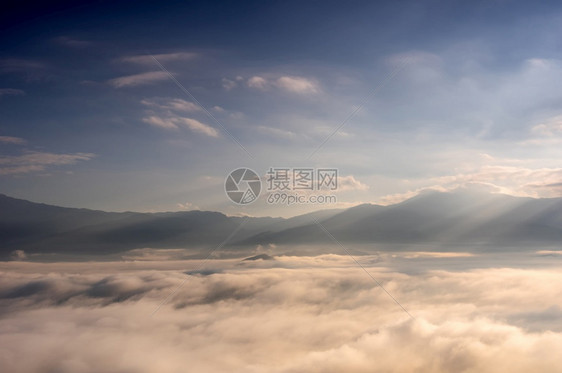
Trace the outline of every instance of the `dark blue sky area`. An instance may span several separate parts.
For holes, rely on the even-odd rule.
[[[161,1],[23,2],[8,2],[0,16],[0,192],[24,198],[64,205],[120,210],[172,210],[181,205],[235,213],[224,197],[222,183],[227,172],[245,165],[261,171],[278,165],[338,167],[350,185],[341,191],[341,206],[400,199],[428,187],[446,188],[477,182],[519,195],[543,196],[559,195],[555,189],[534,185],[559,183],[559,124],[562,113],[562,94],[557,86],[562,77],[562,5],[557,2],[501,1],[227,1],[221,2]],[[360,105],[362,109],[311,158],[305,158]],[[254,204],[246,213],[292,215],[297,214]],[[149,56],[153,55],[193,96],[184,93]],[[526,177],[510,186],[510,178],[491,166]],[[536,170],[552,170],[538,181]],[[229,134],[254,155],[251,159]]]

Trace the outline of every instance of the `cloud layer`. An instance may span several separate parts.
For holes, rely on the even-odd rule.
[[[213,260],[202,267],[201,261],[56,263],[48,264],[14,262],[1,264],[0,299],[2,314],[0,321],[0,364],[9,372],[179,372],[187,369],[209,372],[373,372],[493,372],[500,371],[523,372],[533,371],[554,372],[560,369],[558,353],[562,340],[561,319],[562,271],[549,269],[475,269],[467,271],[431,270],[416,274],[397,273],[380,263],[381,257],[360,258],[370,271],[417,319],[411,319],[367,276],[351,264],[348,257],[326,255],[317,257],[281,257],[266,261]],[[155,315],[150,314],[174,289],[179,289]],[[465,260],[442,258],[438,260]]]

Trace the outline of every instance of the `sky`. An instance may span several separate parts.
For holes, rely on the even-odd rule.
[[[25,2],[9,5],[0,17],[0,194],[51,204],[116,211],[173,211],[199,209],[235,214],[290,216],[323,208],[343,208],[363,203],[394,204],[427,189],[450,190],[464,185],[519,196],[562,197],[562,91],[558,88],[562,77],[562,5],[552,2],[505,1],[413,1],[409,2],[327,1],[166,2],[122,1],[53,2],[44,6]],[[269,168],[331,168],[338,170],[337,202],[328,204],[268,204],[266,192],[250,205],[233,204],[224,193],[225,178],[232,170],[247,166],[264,178]]]

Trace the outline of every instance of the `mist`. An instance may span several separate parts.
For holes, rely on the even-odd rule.
[[[210,372],[373,372],[435,372],[556,371],[559,366],[559,347],[562,342],[562,271],[553,264],[561,262],[557,253],[540,253],[500,260],[477,254],[410,252],[403,253],[383,252],[376,255],[358,257],[358,262],[380,283],[374,282],[348,255],[273,256],[271,260],[214,259],[210,260],[165,260],[161,257],[138,256],[138,251],[119,261],[60,262],[48,263],[17,261],[1,263],[0,300],[0,364],[9,372],[179,372],[199,370]]]

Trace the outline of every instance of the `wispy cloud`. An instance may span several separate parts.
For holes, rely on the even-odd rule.
[[[61,45],[74,48],[84,48],[92,45],[92,42],[69,37],[67,36],[61,36],[54,39],[55,42]]]
[[[212,137],[218,137],[218,131],[212,127],[197,120],[192,118],[176,116],[162,117],[152,115],[142,119],[144,122],[156,127],[168,129],[178,130],[181,125],[195,132],[206,135]]]
[[[294,132],[289,130],[275,127],[259,126],[256,128],[261,132],[272,136],[275,138],[291,139],[295,139],[298,135]]]
[[[212,127],[196,119],[184,116],[180,113],[191,112],[199,112],[203,109],[198,105],[192,102],[181,99],[145,99],[140,102],[149,108],[147,111],[147,116],[142,119],[144,122],[156,127],[177,130],[181,127],[186,127],[192,131],[212,137],[218,137],[218,131]]]
[[[163,118],[156,116],[149,116],[142,119],[143,121],[144,122],[156,127],[167,129],[178,129],[178,127],[172,118]]]
[[[140,102],[145,106],[159,109],[174,110],[186,112],[195,112],[202,111],[202,108],[198,105],[192,102],[181,99],[162,100],[154,99],[145,99]]]
[[[108,83],[116,88],[121,88],[125,87],[152,84],[158,82],[163,81],[169,78],[166,72],[160,71],[151,71],[153,72],[148,72],[137,74],[120,77],[109,80]]]
[[[23,174],[35,172],[41,172],[52,166],[71,165],[81,161],[88,161],[95,157],[95,154],[91,153],[80,153],[62,154],[43,152],[37,152],[29,151],[22,155],[8,156],[0,156],[0,175],[8,175]]]
[[[122,62],[132,63],[146,65],[154,65],[154,61],[153,57],[162,63],[176,61],[187,61],[195,59],[201,56],[199,53],[189,52],[177,52],[175,53],[171,53],[148,55],[149,54],[142,55],[138,55],[126,56],[119,59]]]
[[[248,79],[246,83],[248,87],[263,91],[270,89],[271,87],[275,87],[287,92],[297,94],[315,94],[320,92],[320,88],[317,82],[308,78],[297,76],[283,76],[276,78],[268,78],[256,75]]]
[[[178,117],[180,118],[175,118],[175,121],[184,125],[193,131],[212,137],[218,137],[218,132],[214,128],[195,119],[183,117]]]
[[[226,91],[229,91],[233,89],[238,85],[236,81],[226,78],[224,78],[221,80],[222,86]]]
[[[27,142],[25,139],[17,137],[5,136],[0,136],[0,143],[10,144],[21,145],[25,144]]]

